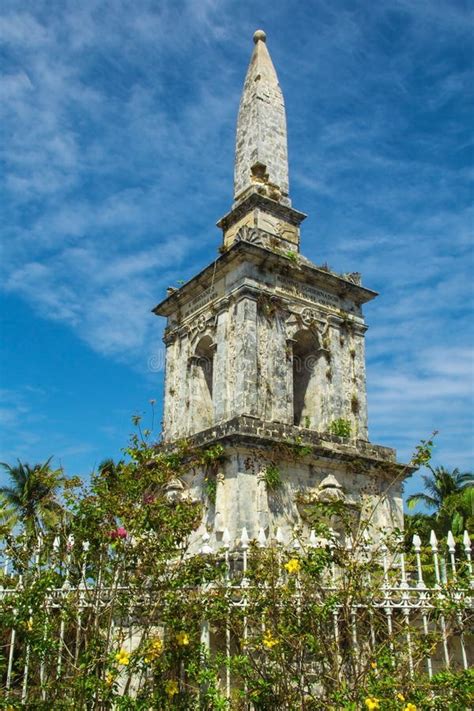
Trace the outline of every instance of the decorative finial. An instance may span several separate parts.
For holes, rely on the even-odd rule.
[[[253,38],[255,44],[256,42],[261,41],[266,42],[266,34],[262,29],[261,31],[260,29],[255,32]]]

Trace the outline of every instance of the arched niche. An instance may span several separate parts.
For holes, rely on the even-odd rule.
[[[213,410],[213,387],[215,346],[209,334],[201,338],[197,344],[194,352],[193,361],[193,389],[194,397],[193,430],[198,431],[211,427],[214,419]]]
[[[319,410],[316,366],[319,359],[320,346],[316,334],[310,329],[301,329],[292,336],[293,392],[293,421],[295,425],[314,428]]]

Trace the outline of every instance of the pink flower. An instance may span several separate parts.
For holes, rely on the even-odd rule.
[[[143,503],[146,504],[153,504],[156,499],[155,495],[153,494],[148,494],[143,497]]]
[[[124,539],[126,538],[128,534],[125,528],[123,527],[117,527],[117,528],[109,533],[110,537],[114,540],[120,539]]]

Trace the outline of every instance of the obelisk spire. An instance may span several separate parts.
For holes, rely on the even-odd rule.
[[[257,187],[260,193],[289,206],[290,202],[288,196],[289,187],[288,174],[287,135],[285,110],[283,97],[276,73],[266,45],[266,34],[261,30],[257,30],[254,35],[255,46],[247,73],[239,108],[237,128],[234,182],[234,201],[238,203]]]
[[[300,235],[300,224],[307,216],[292,207],[289,195],[286,118],[284,102],[275,69],[266,46],[266,34],[261,30],[257,30],[254,35],[255,46],[246,76],[238,113],[234,181],[234,200],[231,211],[216,223],[223,231],[223,250],[229,248],[237,241],[252,241],[270,250],[284,252],[299,251]]]

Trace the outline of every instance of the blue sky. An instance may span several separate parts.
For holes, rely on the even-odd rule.
[[[289,129],[290,189],[294,206],[310,215],[302,227],[303,254],[338,271],[362,271],[364,284],[380,292],[380,298],[366,306],[370,440],[398,447],[400,460],[408,459],[417,441],[440,429],[434,463],[472,469],[473,440],[472,279],[472,191],[473,47],[468,3],[452,0],[311,1],[210,0],[11,2],[4,0],[0,24],[1,219],[2,229],[1,282],[2,319],[0,460],[42,460],[52,455],[72,473],[87,474],[104,456],[118,457],[131,429],[130,416],[141,411],[150,423],[149,399],[157,399],[156,420],[159,424],[163,374],[160,369],[162,322],[149,311],[163,297],[166,287],[188,278],[214,258],[221,237],[214,223],[229,209],[232,198],[233,151],[238,102],[257,27],[263,27],[285,96]],[[407,485],[408,493],[418,487],[417,475]]]

